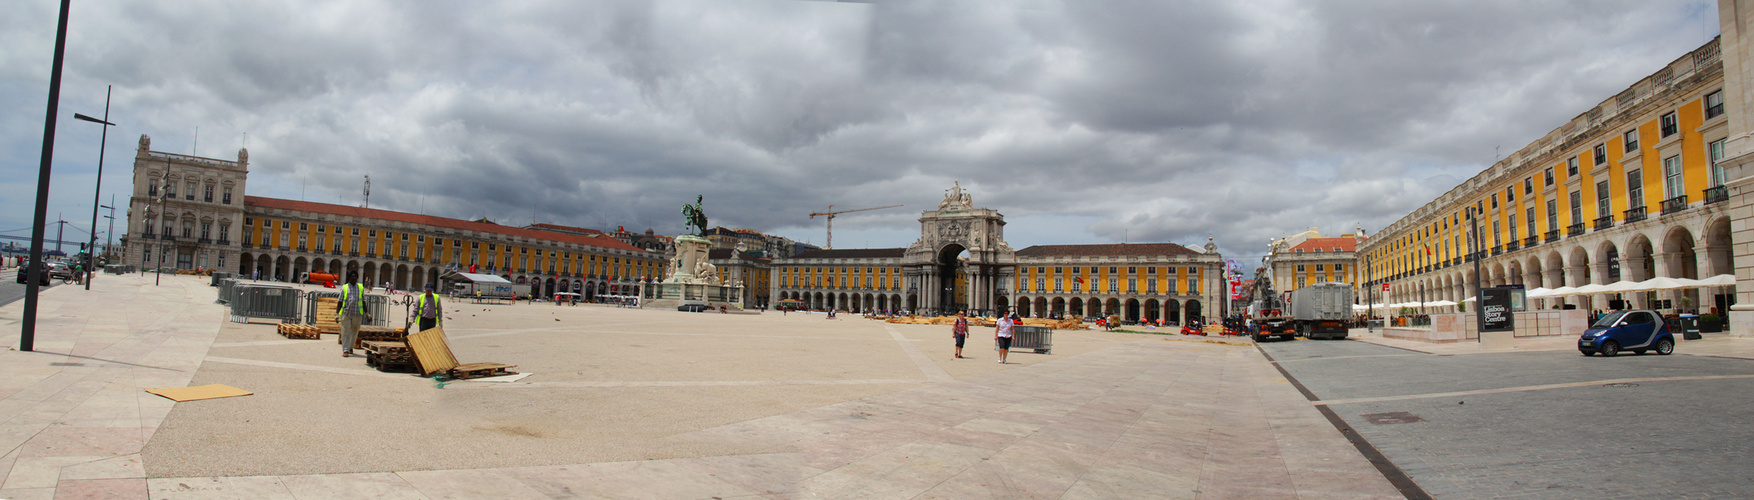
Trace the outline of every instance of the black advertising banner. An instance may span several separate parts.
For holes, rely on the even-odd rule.
[[[1512,289],[1499,287],[1482,289],[1484,303],[1481,310],[1482,314],[1480,332],[1490,332],[1515,331],[1513,308]]]

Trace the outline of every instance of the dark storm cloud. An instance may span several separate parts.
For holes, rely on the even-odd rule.
[[[907,205],[837,219],[841,242],[904,247],[920,210],[933,208],[951,182],[959,180],[985,205],[1015,218],[1077,227],[1009,228],[1013,245],[1124,240],[1202,244],[1209,233],[1232,255],[1258,254],[1266,240],[1317,226],[1329,234],[1381,228],[1491,163],[1495,146],[1508,154],[1716,34],[1715,11],[1708,2],[1050,2],[895,1],[866,4],[777,1],[627,1],[484,4],[466,2],[156,3],[92,1],[75,5],[62,109],[100,110],[103,84],[117,85],[110,163],[127,166],[138,134],[151,134],[158,150],[231,159],[249,136],[252,194],[356,204],[369,173],[374,207],[523,224],[533,220],[600,228],[682,230],[676,207],[702,194],[715,224],[760,229],[821,243],[820,209]],[[33,179],[54,17],[54,2],[33,0],[0,19],[0,103],[1,189],[27,193]],[[96,133],[63,121],[53,210],[89,210],[89,150]],[[29,199],[0,199],[0,230],[24,226]]]

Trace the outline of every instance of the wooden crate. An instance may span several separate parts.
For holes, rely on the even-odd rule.
[[[287,323],[282,323],[277,325],[277,332],[283,336],[290,339],[319,339],[319,330],[317,326]]]

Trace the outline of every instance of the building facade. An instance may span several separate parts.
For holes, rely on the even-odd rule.
[[[974,208],[970,195],[953,186],[938,209],[921,213],[921,238],[908,248],[816,250],[773,262],[774,298],[801,300],[812,308],[853,311],[883,311],[946,314],[961,310],[981,315],[1015,310],[1020,314],[1045,317],[1121,316],[1132,321],[1166,319],[1178,321],[1218,314],[1224,296],[1223,261],[1210,239],[1203,251],[1169,243],[1034,246],[1014,252],[1003,239],[1004,217],[995,210]]]
[[[124,250],[119,263],[140,265],[142,269],[168,267],[180,269],[229,269],[240,264],[241,250],[235,238],[242,233],[245,216],[244,195],[248,170],[248,151],[240,148],[236,161],[231,161],[152,151],[150,137],[141,135],[132,174],[133,187],[127,210],[127,227],[121,243]]]
[[[1308,231],[1272,242],[1267,260],[1271,267],[1271,282],[1276,292],[1289,292],[1312,284],[1330,282],[1343,282],[1353,285],[1355,296],[1363,300],[1356,249],[1359,242],[1365,239],[1361,230],[1352,235],[1336,237],[1322,237],[1315,228]]]
[[[732,285],[741,286],[741,294],[738,298],[737,305],[745,309],[756,308],[768,308],[771,304],[771,259],[756,253],[723,248],[713,248],[708,253],[708,262],[716,267],[716,273],[719,285]]]
[[[662,253],[641,249],[607,236],[505,226],[483,221],[471,221],[375,209],[243,195],[248,153],[241,151],[237,163],[149,151],[150,141],[143,135],[137,155],[126,245],[129,262],[159,263],[180,269],[213,268],[265,279],[299,281],[308,272],[359,273],[361,282],[413,290],[437,281],[442,269],[472,270],[499,275],[518,284],[532,284],[532,295],[543,297],[567,290],[589,297],[609,293],[612,286],[658,277],[666,260]]]
[[[1172,243],[1066,245],[1038,245],[1018,251],[1016,306],[1018,314],[1043,317],[1067,317],[1118,316],[1128,321],[1167,321],[1179,323],[1222,314],[1226,287],[1222,275],[1223,258],[1217,253],[1215,243],[1209,241],[1203,252]]]
[[[1386,302],[1462,301],[1473,294],[1475,260],[1479,259],[1482,286],[1521,284],[1527,288],[1573,286],[1666,277],[1698,279],[1737,271],[1732,257],[1730,194],[1725,186],[1735,175],[1725,169],[1731,125],[1719,40],[1712,40],[1580,115],[1360,243],[1357,261],[1373,285],[1388,284]],[[1612,300],[1626,300],[1629,307],[1724,313],[1736,302],[1733,286],[1703,289],[1537,300],[1535,306],[1607,309]]]

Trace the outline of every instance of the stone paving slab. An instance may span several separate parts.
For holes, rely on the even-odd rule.
[[[1399,498],[1394,489],[1253,348],[1152,335],[1067,331],[1057,333],[1055,355],[1013,353],[1011,366],[993,363],[994,353],[971,341],[970,360],[951,360],[947,328],[801,315],[713,315],[591,307],[455,305],[446,322],[460,356],[529,366],[531,377],[508,383],[461,383],[439,389],[431,380],[366,371],[360,358],[340,358],[332,336],[312,341],[279,340],[270,324],[230,324],[202,278],[166,276],[161,287],[142,276],[105,277],[89,292],[68,287],[45,292],[37,353],[0,352],[0,444],[0,498],[100,497],[105,498],[980,498]],[[223,382],[257,392],[254,396],[175,404],[141,389]],[[466,437],[437,440],[467,460],[372,435],[415,435],[423,425]],[[258,473],[177,475],[184,462],[244,465]],[[0,307],[0,340],[16,344],[19,304]],[[553,431],[589,434],[572,441]],[[511,459],[478,459],[510,451]],[[282,464],[255,457],[284,455]],[[561,449],[525,456],[522,450]]]

